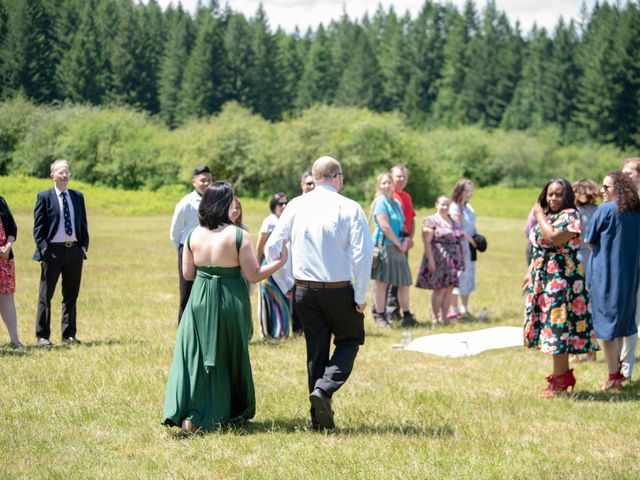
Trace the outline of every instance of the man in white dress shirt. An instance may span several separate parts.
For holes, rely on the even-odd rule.
[[[192,183],[194,191],[183,197],[177,204],[175,208],[170,229],[170,239],[178,255],[179,290],[180,294],[180,300],[178,320],[180,322],[181,317],[189,298],[193,282],[187,280],[183,277],[182,270],[182,251],[189,232],[199,224],[198,217],[198,210],[202,196],[206,190],[212,183],[212,175],[210,169],[206,166],[200,166],[195,168],[193,172]]]
[[[315,161],[312,170],[315,186],[314,190],[292,200],[284,211],[266,245],[267,261],[279,257],[283,242],[290,242],[291,268],[284,267],[273,275],[283,292],[293,292],[293,305],[301,320],[306,340],[309,396],[313,429],[331,429],[335,427],[331,401],[332,396],[348,379],[360,346],[364,343],[364,313],[373,252],[373,243],[365,214],[357,203],[339,194],[343,184],[343,175],[340,164],[333,158],[325,156]],[[335,348],[330,358],[330,345],[333,334]]]

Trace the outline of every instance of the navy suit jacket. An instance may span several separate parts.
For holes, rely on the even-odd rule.
[[[50,242],[56,234],[60,220],[62,216],[54,188],[38,193],[36,204],[34,211],[34,227],[33,231],[36,248],[33,259],[37,261],[42,261],[42,252],[48,247]],[[88,250],[89,240],[86,211],[83,194],[76,190],[67,189],[72,202],[74,211],[74,229],[78,244],[86,250]]]

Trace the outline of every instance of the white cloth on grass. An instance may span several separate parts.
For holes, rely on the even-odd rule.
[[[405,350],[427,353],[439,356],[454,358],[475,355],[487,350],[519,346],[523,346],[523,332],[522,327],[502,326],[473,331],[449,334],[447,333],[431,335],[417,338],[408,344]]]

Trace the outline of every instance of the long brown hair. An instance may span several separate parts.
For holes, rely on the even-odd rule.
[[[473,182],[469,179],[465,178],[461,178],[463,179],[458,180],[454,186],[451,196],[451,201],[461,207],[464,205],[461,200],[464,192],[467,186],[473,186]]]
[[[628,211],[640,213],[640,200],[638,193],[634,184],[630,177],[621,171],[610,171],[607,175],[614,180],[613,189],[617,198],[618,211],[621,213]]]

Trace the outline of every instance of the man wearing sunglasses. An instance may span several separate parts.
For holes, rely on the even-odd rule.
[[[356,202],[339,194],[344,182],[344,176],[339,161],[325,155],[316,160],[312,169],[315,186],[314,190],[292,200],[280,218],[266,245],[267,260],[278,254],[283,242],[290,242],[291,269],[284,267],[273,275],[282,290],[293,295],[293,305],[301,320],[306,340],[309,396],[312,429],[335,429],[334,414],[331,405],[332,396],[348,379],[360,346],[364,343],[364,311],[373,251],[373,244],[365,214]],[[332,335],[335,348],[330,358],[329,354]]]

